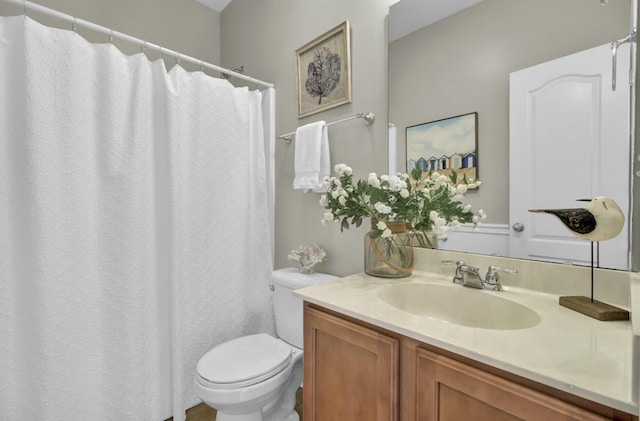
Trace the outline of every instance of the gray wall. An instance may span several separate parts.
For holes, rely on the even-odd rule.
[[[362,112],[375,112],[377,121],[368,128],[360,119],[329,127],[332,165],[343,162],[352,166],[357,177],[364,177],[370,172],[386,173],[388,160],[387,73],[387,43],[385,25],[391,0],[233,0],[221,14],[221,44],[222,66],[227,67],[244,65],[247,73],[262,80],[273,82],[277,88],[276,111],[276,135],[294,131],[298,126],[319,120],[329,121]],[[318,270],[340,275],[363,271],[363,227],[340,233],[338,225],[322,226],[320,222],[323,212],[318,202],[320,195],[293,190],[295,141],[290,146],[281,140],[276,141],[276,213],[275,264],[277,268],[295,265],[286,258],[289,251],[301,245],[320,244],[328,253],[328,261],[317,266]],[[296,80],[294,52],[298,48],[346,20],[351,24],[353,97],[352,103],[334,108],[302,119],[297,118]]]
[[[487,222],[505,224],[509,223],[508,204],[509,73],[556,58],[610,42],[628,35],[631,5],[628,0],[611,1],[603,8],[598,1],[570,0],[486,0],[472,7],[391,43],[389,47],[389,93],[390,121],[398,125],[398,168],[406,168],[405,127],[471,112],[479,112],[479,177],[484,184],[478,191],[467,195],[469,203],[488,212]]]

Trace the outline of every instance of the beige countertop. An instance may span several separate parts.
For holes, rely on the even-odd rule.
[[[451,284],[451,276],[415,270],[412,276],[399,279],[376,278],[363,274],[355,274],[333,281],[299,289],[293,293],[304,300],[389,330],[570,393],[638,416],[638,368],[635,363],[638,353],[638,340],[634,341],[631,322],[602,322],[560,306],[557,295],[510,286],[499,292],[472,290],[480,294],[497,294],[502,298],[514,301],[533,309],[539,314],[541,321],[533,327],[515,330],[497,330],[469,327],[451,323],[430,316],[419,316],[396,308],[378,298],[378,291],[388,285],[411,282],[420,283]]]

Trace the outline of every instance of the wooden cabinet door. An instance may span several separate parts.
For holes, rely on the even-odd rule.
[[[398,412],[398,392],[399,340],[333,316],[305,305],[304,322],[304,355],[303,420],[308,421],[396,421]]]
[[[502,378],[440,355],[419,348],[417,352],[416,409],[417,421],[484,420],[496,421],[509,420],[602,420],[606,419],[591,412]]]

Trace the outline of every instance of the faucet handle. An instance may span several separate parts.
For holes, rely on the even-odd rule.
[[[455,264],[459,267],[465,264],[463,263],[465,262],[458,260],[442,260],[442,263],[447,264]]]
[[[447,264],[456,264],[456,270],[455,274],[453,278],[453,282],[457,284],[462,284],[463,282],[463,278],[462,269],[465,265],[464,261],[458,260],[442,260],[442,263]]]
[[[485,284],[493,287],[498,291],[502,289],[499,281],[499,277],[498,272],[502,272],[510,274],[514,274],[519,271],[512,269],[508,268],[504,268],[493,265],[489,265],[485,278]]]

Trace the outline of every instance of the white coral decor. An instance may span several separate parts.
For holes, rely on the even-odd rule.
[[[297,250],[292,250],[288,256],[290,260],[298,262],[300,265],[299,271],[303,273],[312,273],[314,265],[323,261],[327,258],[325,251],[317,244],[313,244],[312,246],[300,246]]]

